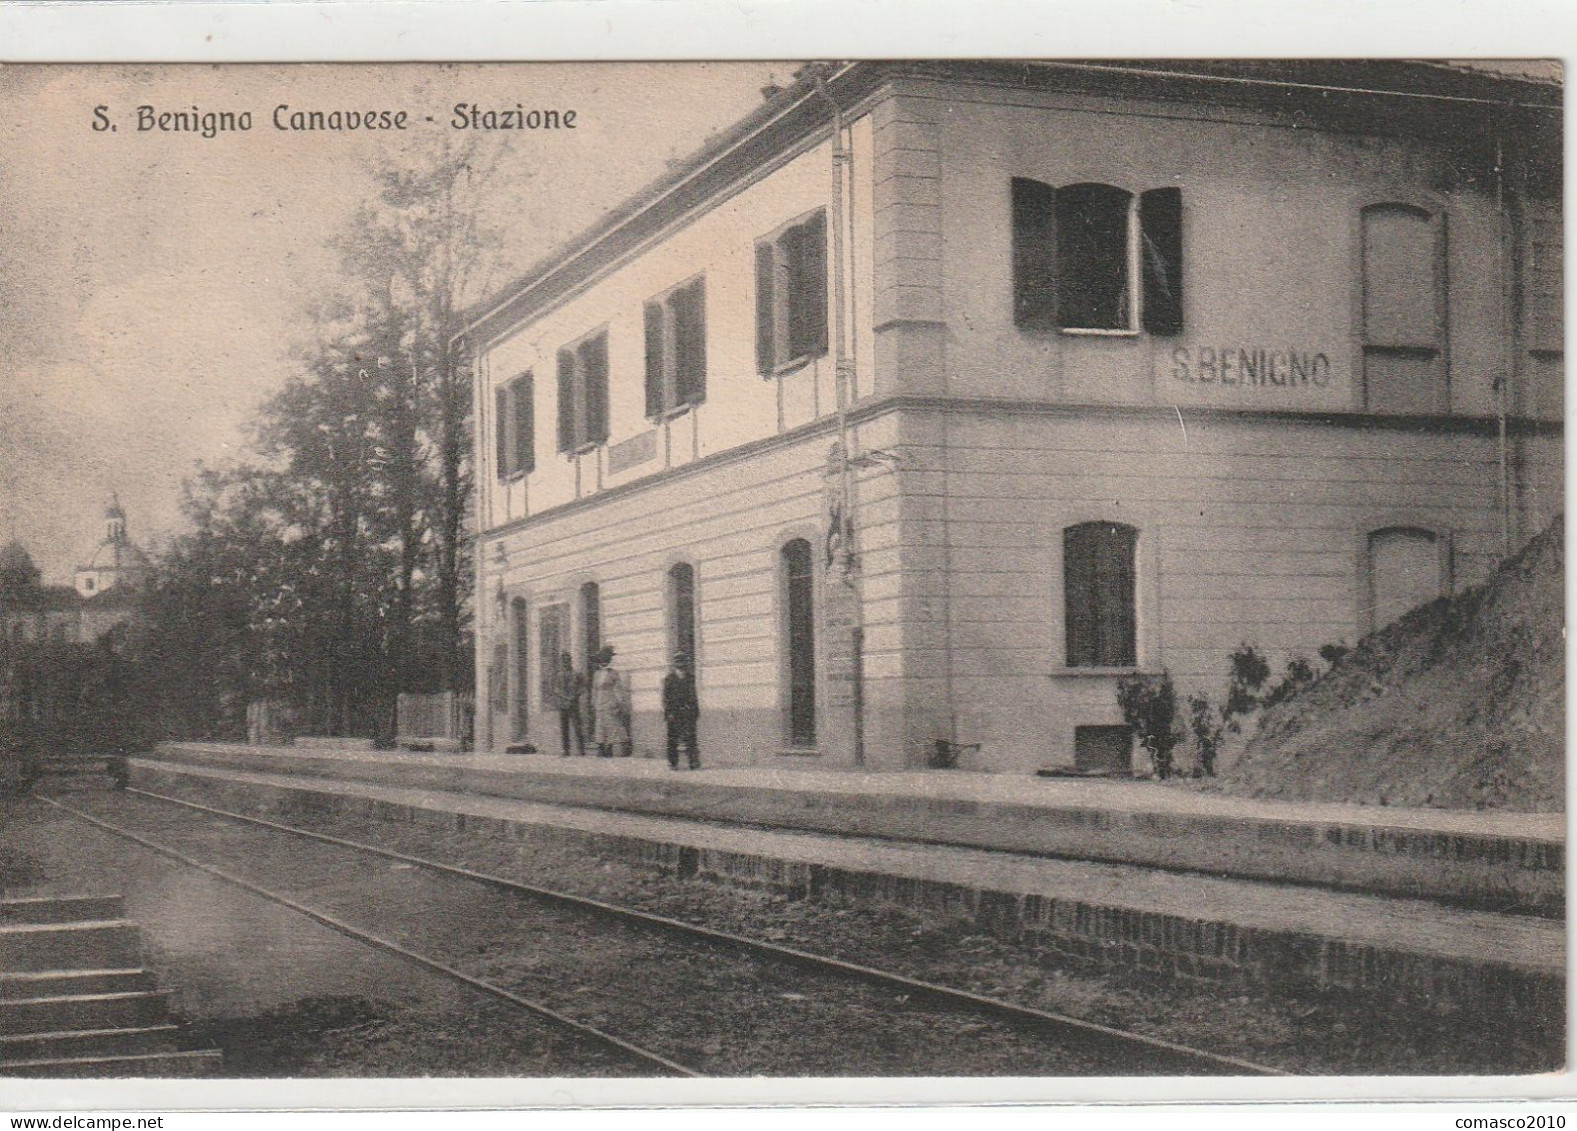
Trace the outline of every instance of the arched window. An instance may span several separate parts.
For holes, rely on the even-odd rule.
[[[1441,217],[1410,204],[1389,203],[1367,206],[1362,213],[1362,320],[1365,405],[1371,412],[1436,413],[1447,408],[1444,349],[1445,305],[1442,278]]]
[[[1135,593],[1137,529],[1111,522],[1089,522],[1067,527],[1063,533],[1066,660],[1069,667],[1132,667],[1137,665]]]
[[[1370,533],[1367,539],[1367,571],[1365,624],[1368,629],[1383,627],[1417,606],[1432,601],[1441,595],[1443,590],[1440,546],[1436,534],[1425,529],[1405,527],[1390,527]]]
[[[600,603],[600,588],[597,582],[585,582],[580,589],[580,604],[583,654],[586,667],[591,668],[594,658],[602,646]]]
[[[527,602],[524,598],[516,597],[511,604],[514,656],[514,674],[512,707],[511,711],[514,737],[523,739],[528,733],[529,669],[530,634]]]
[[[672,566],[667,573],[668,605],[670,616],[670,653],[685,653],[691,659],[692,671],[696,670],[697,658],[697,626],[695,596],[695,571],[690,564],[681,562]]]
[[[785,544],[781,551],[781,582],[783,590],[783,633],[787,682],[787,735],[790,746],[809,747],[816,744],[815,647],[815,605],[813,555],[809,541],[796,539]]]

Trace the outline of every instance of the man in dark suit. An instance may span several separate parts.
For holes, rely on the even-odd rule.
[[[689,656],[681,652],[674,656],[672,670],[665,676],[662,686],[663,708],[667,729],[667,755],[671,770],[679,770],[679,749],[682,744],[687,749],[689,769],[697,771],[700,767],[697,734],[699,707],[695,677],[692,671]]]

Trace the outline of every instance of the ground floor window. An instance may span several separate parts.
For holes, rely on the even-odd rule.
[[[1383,627],[1417,606],[1436,599],[1443,592],[1440,548],[1436,534],[1425,529],[1405,527],[1390,527],[1370,533],[1367,540],[1367,607],[1362,622],[1368,630]]]
[[[1137,529],[1111,522],[1086,522],[1064,529],[1064,592],[1067,666],[1072,667],[1133,667],[1137,665],[1135,592]]]
[[[781,550],[785,644],[788,691],[787,706],[787,734],[790,744],[797,747],[812,747],[816,741],[814,586],[813,557],[809,541],[796,539],[786,544]]]
[[[671,618],[670,653],[685,653],[691,659],[692,671],[696,670],[697,656],[696,645],[697,641],[694,568],[690,564],[681,562],[672,566],[668,572],[668,602]]]
[[[512,710],[514,734],[515,738],[524,738],[528,732],[529,662],[530,641],[529,636],[528,607],[524,598],[517,597],[512,600],[512,613],[515,661],[513,710]]]

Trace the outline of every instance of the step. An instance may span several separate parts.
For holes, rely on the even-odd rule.
[[[124,920],[116,920],[37,924],[0,924],[0,968],[12,972],[29,972],[67,970],[96,970],[141,966],[141,941],[137,925]]]
[[[153,1025],[92,1030],[80,1030],[0,1036],[0,1061],[51,1059],[164,1053],[177,1051],[176,1040],[181,1030],[172,1022]]]
[[[140,1027],[165,1021],[169,1014],[167,993],[149,990],[115,993],[41,997],[0,1002],[0,1033],[15,1035],[34,1033]]]
[[[116,895],[72,895],[31,897],[0,900],[0,924],[34,924],[113,920],[123,919],[125,913],[123,897]]]
[[[64,1078],[209,1078],[222,1075],[223,1055],[215,1049],[183,1052],[166,1052],[128,1055],[0,1061],[0,1075],[12,1077]]]
[[[156,989],[155,976],[148,970],[137,968],[94,970],[53,970],[24,973],[0,973],[0,1002],[54,996],[121,993]]]

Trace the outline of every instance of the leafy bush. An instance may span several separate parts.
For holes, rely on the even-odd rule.
[[[1184,736],[1177,719],[1176,691],[1169,673],[1164,672],[1160,675],[1136,675],[1124,677],[1118,684],[1118,701],[1124,720],[1151,755],[1156,776],[1163,780],[1171,775],[1172,751]]]
[[[1217,758],[1225,732],[1225,720],[1204,693],[1195,693],[1188,698],[1190,712],[1189,725],[1199,754],[1199,767],[1206,776],[1214,776]]]
[[[1261,692],[1270,676],[1270,667],[1264,655],[1245,641],[1230,656],[1231,674],[1226,701],[1221,711],[1224,725],[1234,733],[1238,733],[1241,727],[1235,718],[1249,713],[1259,706]]]

